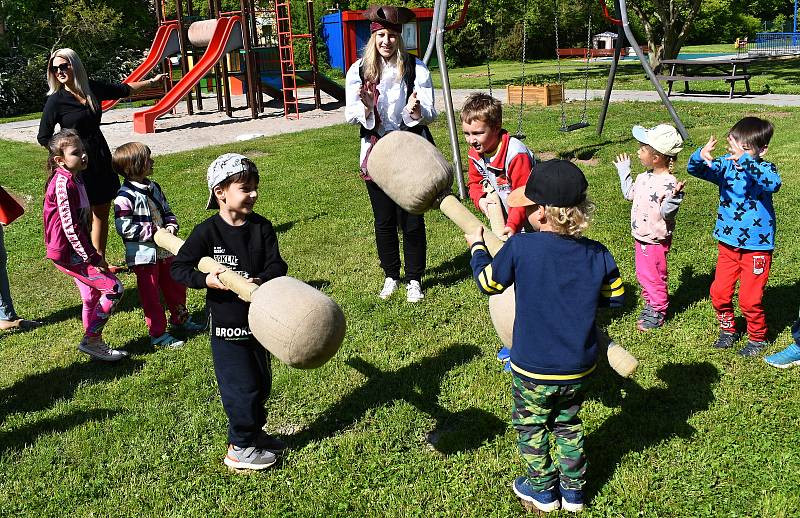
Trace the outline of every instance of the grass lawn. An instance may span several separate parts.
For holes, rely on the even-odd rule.
[[[798,58],[789,60],[758,61],[749,66],[751,92],[755,94],[800,94],[800,71]],[[655,90],[639,62],[623,60],[619,63],[613,89],[622,90]],[[452,89],[488,89],[486,64],[475,66],[449,69],[449,78]],[[525,64],[525,79],[527,84],[558,83],[557,60],[532,60]],[[494,88],[504,88],[508,84],[520,84],[522,73],[520,62],[491,62],[492,82]],[[568,89],[584,89],[585,65],[583,61],[572,59],[561,61],[561,76]],[[590,62],[588,88],[593,89],[605,89],[611,60]],[[728,96],[728,83],[721,81],[696,81],[691,84],[692,91],[713,93]],[[434,86],[439,89],[442,83],[437,71],[432,74]],[[743,83],[737,83],[735,92],[744,93],[745,87]],[[682,92],[683,84],[675,84],[676,91]],[[697,48],[698,52],[704,50],[705,46]],[[662,82],[662,86],[666,89],[666,82]]]
[[[182,225],[181,236],[210,214],[204,210],[206,166],[222,151],[249,154],[263,171],[258,211],[274,221],[290,274],[322,288],[340,304],[348,319],[348,333],[339,355],[320,369],[301,372],[276,363],[267,430],[283,435],[292,447],[280,466],[263,474],[233,475],[222,466],[227,428],[213,373],[207,336],[196,336],[178,352],[151,350],[132,274],[121,274],[128,291],[104,332],[108,343],[129,350],[133,357],[114,366],[90,361],[75,348],[81,337],[79,296],[72,282],[44,259],[40,221],[45,155],[39,146],[0,141],[0,176],[3,186],[28,199],[28,214],[6,230],[12,291],[20,314],[48,322],[45,327],[0,338],[0,516],[518,516],[523,513],[509,486],[522,469],[510,423],[510,378],[493,358],[499,343],[488,318],[488,302],[471,280],[462,232],[437,211],[427,215],[429,247],[425,302],[412,306],[399,294],[386,302],[376,298],[383,281],[376,257],[369,200],[356,171],[358,144],[354,127],[335,127],[157,157],[155,178],[163,186]],[[618,152],[635,153],[630,126],[668,121],[664,108],[651,103],[612,104],[605,135],[599,139],[592,128],[568,134],[557,132],[558,107],[526,112],[527,144],[537,153],[577,158],[587,174],[598,210],[590,236],[607,244],[621,267],[628,297],[625,309],[601,316],[611,335],[639,358],[641,366],[634,380],[623,380],[603,365],[591,382],[582,414],[587,436],[589,508],[585,516],[798,516],[800,480],[800,371],[782,371],[710,346],[716,336],[715,317],[707,296],[716,256],[712,236],[717,197],[712,185],[689,178],[670,259],[671,312],[665,328],[643,335],[634,329],[640,301],[634,273],[628,203],[622,199],[612,159]],[[800,204],[797,144],[800,139],[800,110],[749,106],[685,104],[680,110],[695,143],[723,133],[744,113],[772,118],[778,128],[769,153],[782,172],[784,187],[775,197],[780,233],[765,301],[773,352],[787,345],[800,300],[800,242],[795,239]],[[440,147],[447,151],[446,127],[441,121],[432,128]],[[201,313],[204,293],[190,290],[190,309]],[[110,260],[122,260],[121,241],[112,235]],[[688,148],[675,168],[683,179]],[[599,103],[591,103],[591,120],[596,120]]]

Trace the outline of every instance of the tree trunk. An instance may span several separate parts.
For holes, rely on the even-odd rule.
[[[702,0],[652,0],[652,6],[645,6],[638,0],[628,4],[630,8],[636,15],[642,24],[650,48],[649,61],[652,68],[658,72],[662,60],[676,58],[685,41],[687,33],[699,11]]]

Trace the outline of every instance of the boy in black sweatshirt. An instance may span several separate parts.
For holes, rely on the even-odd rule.
[[[287,274],[287,265],[280,256],[276,234],[270,221],[254,212],[259,176],[256,165],[241,154],[229,153],[219,157],[209,166],[207,177],[209,192],[208,209],[220,209],[218,213],[195,227],[175,258],[170,270],[175,280],[193,289],[207,288],[206,300],[210,313],[211,347],[214,366],[223,406],[228,418],[228,450],[223,462],[231,468],[261,470],[274,464],[285,445],[278,439],[265,433],[262,429],[266,422],[264,404],[270,392],[272,375],[269,354],[254,338],[248,326],[248,304],[222,284],[218,276],[227,268],[258,284]],[[196,269],[203,256],[210,256],[225,267],[206,275]]]

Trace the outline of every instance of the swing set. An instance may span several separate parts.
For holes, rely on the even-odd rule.
[[[620,18],[612,18],[605,0],[599,0],[603,14],[603,18],[617,27],[617,35],[612,63],[610,68],[596,133],[601,136],[607,114],[615,76],[624,41],[628,41],[636,54],[640,63],[661,99],[683,139],[688,140],[688,133],[663,89],[641,48],[636,41],[629,24],[626,0],[614,0],[615,11]],[[460,153],[458,139],[459,132],[456,128],[443,42],[444,32],[458,28],[464,24],[470,0],[465,0],[458,20],[450,25],[445,25],[447,14],[447,0],[435,0],[430,40],[422,62],[427,64],[435,46],[442,83],[442,87],[455,173],[461,199],[467,197],[460,160]],[[588,80],[592,23],[592,17],[590,12],[587,27],[587,40],[584,73],[584,97],[580,121],[569,124],[567,118],[564,95],[561,96],[560,132],[569,132],[585,128],[590,125],[587,116],[588,94]],[[524,138],[522,118],[524,107],[525,70],[527,39],[527,22],[523,16],[523,38],[521,68],[522,75],[520,100],[518,112],[516,138]],[[554,17],[558,83],[563,85],[562,77],[561,56],[559,50],[559,0],[554,0]],[[486,61],[489,92],[492,96],[492,75],[490,61]],[[526,13],[528,5],[526,1]]]

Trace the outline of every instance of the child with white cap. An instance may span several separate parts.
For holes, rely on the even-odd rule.
[[[273,465],[286,446],[282,441],[262,430],[267,420],[264,405],[270,393],[272,375],[269,355],[254,337],[248,325],[249,304],[220,282],[219,275],[227,269],[236,272],[257,285],[287,274],[287,265],[281,257],[275,231],[270,221],[253,211],[258,197],[259,173],[255,164],[244,156],[236,153],[228,153],[218,157],[208,168],[207,181],[209,192],[207,209],[219,211],[195,227],[173,261],[171,271],[175,280],[195,289],[206,289],[206,301],[210,313],[211,347],[214,367],[223,406],[228,418],[228,449],[223,463],[233,469],[261,470]],[[222,265],[219,270],[206,274],[197,270],[200,259],[208,255]]]
[[[632,201],[631,218],[631,233],[635,240],[635,269],[645,303],[637,323],[638,330],[644,331],[659,328],[664,323],[668,306],[668,282],[667,254],[670,248],[676,215],[684,196],[684,183],[677,180],[673,173],[676,155],[682,150],[683,140],[674,127],[667,124],[662,124],[649,129],[635,125],[631,132],[639,143],[638,158],[646,170],[632,181],[630,157],[624,153],[617,156],[615,162],[623,195],[628,200]]]

